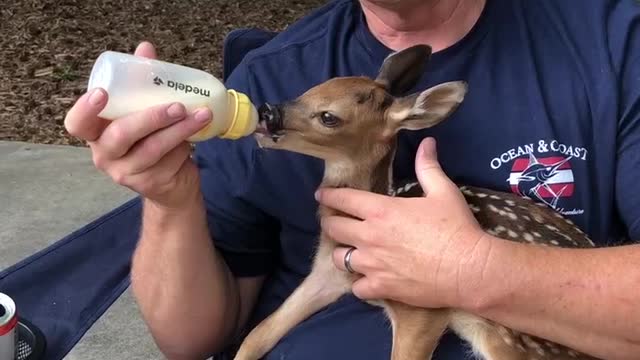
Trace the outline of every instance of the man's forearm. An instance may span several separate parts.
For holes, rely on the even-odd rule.
[[[640,245],[583,250],[550,248],[526,245],[491,237],[487,247],[471,261],[484,265],[466,267],[480,269],[467,277],[468,281],[460,285],[467,288],[466,297],[472,301],[464,307],[478,315],[534,335],[547,338],[601,358],[612,359],[637,359],[640,352],[640,268]]]
[[[132,287],[144,317],[160,349],[171,358],[201,358],[209,352],[219,349],[228,339],[235,329],[239,303],[239,297],[235,282],[223,261],[217,254],[208,231],[205,212],[202,200],[199,196],[189,208],[179,211],[168,211],[159,208],[145,201],[141,239],[134,255],[132,267]]]

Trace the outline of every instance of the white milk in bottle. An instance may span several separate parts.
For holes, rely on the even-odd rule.
[[[133,112],[143,110],[151,106],[173,102],[181,102],[189,112],[202,107],[207,107],[213,112],[213,119],[207,126],[187,140],[193,142],[202,141],[217,136],[223,138],[234,139],[254,133],[258,120],[257,111],[246,95],[226,88],[222,82],[207,72],[180,65],[119,52],[105,51],[98,57],[92,69],[88,85],[88,90],[100,87],[108,93],[108,102],[99,116],[110,121]]]

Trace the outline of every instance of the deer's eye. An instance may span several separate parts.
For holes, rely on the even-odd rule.
[[[340,119],[332,114],[328,112],[323,112],[321,113],[320,114],[320,120],[323,125],[327,127],[332,127],[336,126],[340,123]]]

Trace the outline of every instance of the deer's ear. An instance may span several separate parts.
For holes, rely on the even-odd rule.
[[[417,83],[423,71],[426,61],[430,58],[432,51],[431,47],[427,45],[416,45],[390,54],[384,61],[375,80],[386,88],[390,94],[397,96],[410,89]]]
[[[398,130],[402,129],[417,130],[432,127],[448,117],[460,104],[463,100],[467,92],[468,87],[465,81],[454,81],[437,85],[422,92],[398,99],[388,108],[388,121]]]

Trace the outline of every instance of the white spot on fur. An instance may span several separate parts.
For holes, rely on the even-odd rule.
[[[514,346],[514,342],[513,338],[511,334],[505,327],[501,326],[497,326],[497,331],[498,333],[506,344],[510,346]]]
[[[417,182],[412,182],[414,183],[410,183],[406,185],[405,184],[405,188],[407,191],[416,186],[420,184]]]
[[[476,196],[480,198],[484,198],[488,196],[487,194],[483,193],[477,193]]]
[[[546,224],[545,223],[545,227],[546,227],[550,230],[558,232],[559,230],[558,228],[552,225]]]
[[[572,350],[568,350],[568,354],[572,357],[576,358],[578,357],[578,353]]]
[[[528,221],[531,221],[531,218],[527,215],[523,215],[523,218]]]
[[[469,204],[469,206],[473,213],[478,213],[482,210],[479,207],[473,204]]]
[[[559,242],[556,240],[551,240],[550,243],[554,245],[559,246]]]
[[[490,195],[491,200],[492,199],[499,200],[502,199],[496,195],[492,195],[494,194]]]
[[[499,209],[492,204],[489,204],[487,207],[492,211],[498,213],[500,212]]]
[[[542,237],[540,233],[535,231],[532,232],[532,233],[534,236],[539,238]]]
[[[516,204],[513,200],[507,199],[506,198],[505,202],[507,205],[512,207],[516,205]]]
[[[517,238],[518,234],[515,232],[511,230],[508,230],[508,235],[513,238]]]
[[[521,335],[521,337],[523,341],[529,348],[537,350],[537,349],[541,349],[541,345],[536,342],[529,336],[525,334]],[[544,351],[543,353],[540,355],[544,355]]]
[[[495,229],[495,231],[499,232],[503,232],[507,230],[504,226],[500,225],[498,225]]]
[[[524,239],[529,242],[533,242],[534,240],[534,236],[527,232],[526,231],[523,235]]]
[[[511,212],[507,214],[508,217],[513,220],[517,220],[518,218],[516,214],[515,213],[511,213]]]
[[[391,189],[389,192],[394,196],[402,193],[407,192],[412,188],[420,184],[417,182],[411,182],[413,183],[408,183],[403,186],[396,189],[395,190]]]

